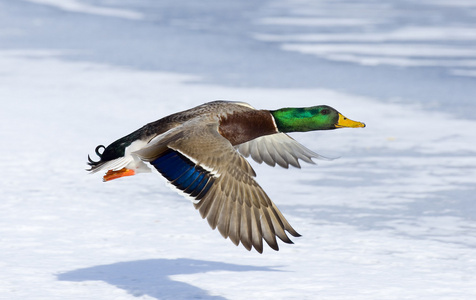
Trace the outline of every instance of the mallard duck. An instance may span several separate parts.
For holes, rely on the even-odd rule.
[[[224,238],[229,238],[236,245],[242,244],[247,250],[255,249],[261,254],[263,250],[263,238],[273,250],[279,250],[276,237],[287,243],[293,243],[287,235],[285,231],[295,237],[301,236],[293,228],[255,180],[256,173],[245,158],[250,156],[259,163],[264,162],[271,166],[278,165],[287,169],[291,165],[300,169],[299,159],[308,163],[314,163],[311,158],[323,158],[305,147],[286,134],[288,132],[301,132],[319,130],[328,130],[346,127],[365,127],[365,124],[348,119],[331,107],[325,105],[302,108],[284,108],[276,110],[257,110],[245,102],[214,101],[180,112],[168,116],[146,125],[106,147],[100,145],[94,150],[101,160],[95,161],[88,157],[91,172],[106,171],[104,181],[151,171],[146,163],[152,165],[180,192],[191,199],[203,218],[207,218],[209,224],[213,229],[217,228]]]

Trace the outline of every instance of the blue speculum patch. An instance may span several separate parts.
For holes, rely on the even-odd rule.
[[[168,149],[163,155],[151,162],[151,163],[166,179],[179,189],[193,197],[200,199],[205,195],[212,185],[214,181],[213,175],[208,171],[193,162],[185,156],[174,150]]]

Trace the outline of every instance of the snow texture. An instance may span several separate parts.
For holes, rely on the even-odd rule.
[[[432,0],[340,1],[250,1],[56,0],[0,0],[0,160],[3,176],[0,185],[0,299],[426,299],[476,299],[476,119],[474,115],[476,91],[476,6],[473,1]],[[279,253],[266,248],[262,255],[237,247],[209,227],[189,201],[171,191],[157,172],[102,182],[100,174],[87,175],[86,160],[98,144],[107,144],[157,118],[216,99],[244,101],[258,108],[273,109],[289,106],[331,105],[350,119],[366,122],[367,128],[293,134],[294,138],[317,153],[338,159],[286,170],[252,163],[259,183],[302,237],[294,239],[295,245],[281,244]]]

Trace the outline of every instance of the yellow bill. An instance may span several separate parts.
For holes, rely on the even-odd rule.
[[[346,127],[353,128],[362,128],[366,126],[364,123],[352,120],[347,118],[341,114],[339,112],[339,117],[337,125],[336,123],[336,128],[342,128]]]

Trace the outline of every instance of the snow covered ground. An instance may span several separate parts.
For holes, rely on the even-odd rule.
[[[108,0],[0,0],[0,160],[4,180],[0,181],[0,299],[474,299],[476,295],[476,125],[475,109],[476,79],[473,75],[476,58],[475,5],[470,1],[423,0],[416,6],[409,1],[355,1],[355,7],[344,1],[204,1],[197,1]],[[294,245],[281,244],[279,253],[267,248],[262,255],[235,246],[210,229],[188,201],[169,189],[159,174],[144,174],[103,183],[100,176],[85,173],[87,155],[99,144],[106,144],[160,117],[215,99],[243,100],[259,108],[329,104],[350,118],[367,123],[366,129],[346,129],[293,135],[298,141],[320,154],[341,158],[287,170],[252,163],[260,183],[302,237],[293,239]]]

